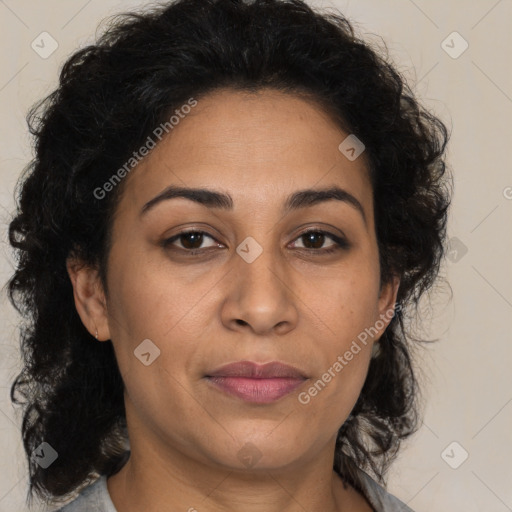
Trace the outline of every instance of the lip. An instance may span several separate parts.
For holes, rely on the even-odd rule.
[[[290,365],[275,361],[264,364],[260,364],[246,360],[224,365],[208,373],[206,377],[243,377],[255,379],[286,378],[304,379],[308,376],[300,370]]]
[[[289,394],[309,378],[300,370],[292,366],[277,362],[272,362],[261,365],[250,361],[241,361],[223,366],[207,374],[205,378],[218,389],[228,394],[252,403],[270,403],[278,400]]]

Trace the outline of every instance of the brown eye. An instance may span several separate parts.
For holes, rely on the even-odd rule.
[[[219,244],[215,243],[208,246],[202,247],[203,243],[208,239],[216,242],[214,238],[205,232],[196,230],[192,231],[184,231],[175,235],[168,239],[162,241],[161,244],[166,249],[175,249],[192,252],[199,251],[213,247]],[[179,240],[180,245],[175,243]]]
[[[324,233],[320,232],[307,232],[301,236],[301,237],[306,248],[312,248],[317,249],[322,247],[324,243],[325,239]]]
[[[296,239],[302,241],[302,246],[297,246],[295,241],[295,248],[313,251],[320,253],[330,253],[340,249],[347,249],[351,246],[346,240],[328,232],[316,229],[318,230],[310,230],[303,233]],[[334,242],[324,248],[324,243],[329,239]]]
[[[202,245],[203,239],[203,232],[187,232],[180,235],[180,240],[184,248],[189,249],[198,249]]]

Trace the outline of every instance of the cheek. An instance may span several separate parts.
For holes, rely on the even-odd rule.
[[[325,282],[323,287],[316,299],[322,315],[331,331],[339,334],[339,340],[344,342],[357,336],[374,323],[378,313],[378,298],[379,294],[378,277],[370,268],[363,272],[353,272],[350,278],[342,278],[329,282]]]
[[[341,279],[323,285],[315,294],[318,311],[321,311],[324,334],[319,340],[318,350],[322,365],[303,398],[302,404],[309,400],[329,405],[333,421],[337,421],[341,417],[346,417],[357,400],[366,377],[372,350],[372,339],[369,333],[375,322],[378,309],[378,276],[367,273],[357,274],[359,278]]]
[[[157,349],[146,343],[158,356],[153,365],[163,368],[174,376],[182,376],[201,360],[201,340],[208,337],[205,331],[213,323],[211,317],[215,310],[216,290],[218,286],[219,276],[211,272],[199,275],[190,270],[171,271],[161,260],[156,262],[126,251],[130,258],[113,253],[112,262],[118,256],[117,263],[109,274],[110,286],[110,298],[108,309],[111,320],[111,337],[121,371],[131,371],[135,366],[138,370],[142,363],[133,355],[143,341],[149,339]]]
[[[159,418],[160,425],[171,424],[176,420],[170,411],[180,410],[184,415],[190,408],[196,416],[200,413],[184,386],[189,370],[195,367],[200,357],[201,314],[207,302],[200,299],[207,292],[202,285],[190,287],[178,279],[172,280],[160,270],[150,266],[134,265],[140,272],[128,271],[129,266],[121,263],[111,276],[113,282],[109,311],[112,321],[111,337],[120,371],[122,375],[129,401],[137,412],[137,416],[143,417],[148,424]]]
[[[194,309],[208,288],[209,284],[207,280],[200,280],[187,269],[183,268],[173,272],[159,259],[125,249],[122,254],[120,248],[116,251],[112,250],[112,270],[110,274],[112,300],[109,306],[109,311],[114,317],[118,317],[129,329],[130,336],[137,339],[141,337],[153,337],[161,339],[163,335],[179,323],[183,323],[188,312]]]
[[[371,347],[362,345],[358,346],[352,343],[350,337],[343,339],[334,346],[329,347],[329,353],[328,362],[318,375],[311,379],[310,385],[297,397],[306,414],[309,410],[308,418],[315,417],[320,420],[323,428],[332,433],[336,432],[346,420],[358,400],[367,375],[371,352]]]

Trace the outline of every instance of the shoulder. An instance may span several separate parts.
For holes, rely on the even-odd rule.
[[[377,512],[414,512],[413,510],[393,495],[389,493],[367,474],[360,470],[360,479],[362,486],[362,491],[366,498],[375,510]]]
[[[117,512],[110,498],[106,482],[106,476],[102,475],[95,482],[84,489],[80,493],[74,500],[56,511],[54,512]]]
[[[106,476],[104,474],[92,484],[87,487],[71,502],[54,512],[117,512],[111,500],[106,483]],[[389,493],[367,474],[360,470],[359,473],[362,486],[362,491],[364,495],[376,512],[414,512],[412,509]]]

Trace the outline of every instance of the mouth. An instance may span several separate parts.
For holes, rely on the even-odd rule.
[[[234,396],[248,402],[264,404],[274,402],[291,393],[308,379],[304,372],[292,366],[276,362],[269,363],[262,365],[248,361],[242,361],[235,363],[231,363],[209,373],[206,378],[215,388],[229,395]]]

